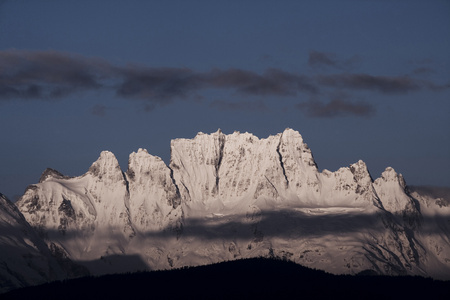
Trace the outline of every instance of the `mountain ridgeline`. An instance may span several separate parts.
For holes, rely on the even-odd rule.
[[[34,247],[39,253],[47,251],[48,261],[56,266],[45,269],[36,266],[43,278],[24,280],[16,287],[51,280],[50,273],[57,278],[80,276],[87,273],[96,275],[143,270],[157,270],[208,264],[235,259],[258,257],[277,257],[303,265],[336,274],[358,274],[362,272],[389,275],[417,275],[450,280],[450,207],[444,199],[409,191],[401,174],[388,167],[377,180],[373,180],[364,162],[360,161],[333,172],[327,170],[319,171],[310,150],[297,131],[287,129],[282,133],[262,139],[248,133],[223,134],[220,130],[211,134],[200,133],[193,139],[176,139],[171,142],[171,159],[168,167],[159,157],[150,155],[144,148],[130,154],[127,172],[123,172],[112,152],[104,151],[83,176],[69,178],[52,169],[47,169],[37,184],[30,185],[17,203],[17,218],[39,238],[40,242],[25,242],[24,249],[37,243],[47,250]],[[17,277],[6,262],[0,265],[0,277],[4,281]]]

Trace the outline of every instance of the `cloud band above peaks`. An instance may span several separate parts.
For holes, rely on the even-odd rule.
[[[215,69],[205,72],[199,72],[186,68],[154,68],[139,66],[118,66],[100,58],[89,58],[59,51],[36,51],[8,50],[0,52],[0,100],[22,99],[32,99],[45,100],[62,98],[76,92],[92,90],[112,90],[118,97],[126,99],[138,99],[144,101],[147,106],[152,108],[181,99],[191,99],[199,93],[207,89],[230,90],[243,96],[262,97],[269,96],[294,97],[301,94],[316,98],[330,90],[363,90],[387,94],[406,93],[424,89],[437,90],[449,87],[439,87],[430,82],[421,81],[405,76],[398,77],[376,76],[365,74],[344,73],[340,74],[308,76],[289,72],[279,69],[271,68],[261,73],[235,68],[223,70]],[[297,106],[313,116],[335,116],[345,112],[352,115],[370,114],[372,110],[368,104],[332,100],[327,105],[320,102],[307,102]],[[228,104],[217,99],[210,107],[216,107],[220,109],[247,109],[255,104],[263,111],[265,106],[261,99],[257,101],[244,99],[242,104],[235,102]],[[309,65],[326,65],[334,67],[341,65],[334,55],[317,52],[311,52],[308,61]],[[97,115],[103,115],[105,110],[98,107],[95,111]]]

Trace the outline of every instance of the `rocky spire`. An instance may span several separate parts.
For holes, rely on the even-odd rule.
[[[123,176],[118,161],[112,152],[108,151],[102,151],[99,157],[90,167],[88,172],[102,181],[114,183],[113,182],[123,181]]]
[[[384,208],[388,211],[394,214],[413,215],[419,213],[412,199],[406,191],[406,184],[402,174],[398,174],[392,167],[387,167],[381,175],[381,177],[375,180],[374,185],[376,192],[382,203]]]

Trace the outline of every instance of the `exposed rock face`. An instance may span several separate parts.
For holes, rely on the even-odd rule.
[[[412,199],[405,191],[406,185],[402,175],[396,173],[394,169],[389,166],[382,174],[380,178],[376,179],[374,183],[374,187],[378,195],[382,201],[383,207],[387,210],[395,214],[401,214],[405,212],[409,212],[411,213],[417,211],[417,210]]]
[[[132,222],[137,230],[144,232],[149,231],[162,230],[169,228],[176,230],[181,230],[181,221],[182,213],[180,192],[172,177],[172,172],[166,165],[161,158],[151,155],[144,149],[139,149],[137,153],[133,152],[130,156],[128,170],[126,174],[129,188],[129,206]]]
[[[331,177],[320,174],[311,152],[299,133],[291,129],[286,129],[283,133],[264,139],[260,139],[252,134],[236,132],[230,135],[224,135],[221,131],[208,135],[200,133],[192,140],[182,139],[173,140],[171,145],[172,155],[170,167],[174,170],[175,181],[179,186],[184,199],[188,202],[199,203],[204,207],[216,205],[220,206],[231,207],[240,203],[242,198],[268,198],[272,200],[293,201],[310,205],[334,205],[327,199],[335,198],[335,191],[329,191],[320,187],[324,183],[328,186],[333,183],[336,189],[345,189],[355,191],[358,181],[362,181],[358,193],[365,193],[364,187],[371,183],[371,178],[363,162],[354,165],[353,172],[363,172],[354,176],[350,168],[342,168],[341,172]],[[362,205],[366,205],[370,202],[366,201]],[[361,171],[358,164],[362,164]]]
[[[296,195],[303,198],[305,197],[317,199],[319,194],[319,187],[320,181],[317,166],[312,155],[311,151],[298,132],[291,129],[287,129],[280,135],[280,142],[277,151],[284,173],[288,186],[293,192]]]
[[[450,278],[450,208],[439,206],[434,200],[409,194],[402,176],[389,167],[378,180],[373,181],[365,163],[361,161],[333,172],[327,170],[319,171],[310,150],[299,133],[287,128],[283,133],[263,139],[248,133],[235,133],[226,135],[220,131],[210,134],[199,133],[194,139],[176,139],[171,142],[171,160],[168,167],[159,157],[151,156],[144,148],[130,154],[127,172],[122,172],[112,152],[104,151],[84,176],[69,178],[48,170],[40,183],[31,186],[16,204],[30,224],[40,231],[48,244],[71,259],[81,262],[95,274],[136,270],[145,268],[158,269],[201,264],[236,258],[273,255],[293,260],[302,264],[336,273],[354,274],[367,270],[385,274],[414,274]]]
[[[49,168],[47,168],[42,174],[40,178],[39,183],[45,182],[44,181],[48,178],[62,178],[67,179],[71,177],[65,176],[56,170]]]
[[[97,161],[92,164],[87,173],[79,177],[66,179],[59,176],[51,177],[27,190],[17,204],[32,225],[44,233],[48,240],[66,251],[70,257],[79,260],[94,260],[106,255],[123,255],[125,251],[133,238],[137,235],[164,229],[169,226],[175,230],[180,230],[182,224],[179,220],[182,216],[179,193],[172,179],[170,170],[161,159],[150,155],[144,150],[140,149],[137,153],[130,154],[130,165],[127,174],[122,173],[117,160],[111,152],[103,151]]]
[[[174,173],[174,177],[179,186],[182,196],[189,201],[199,202],[205,204],[218,194],[219,176],[219,171],[222,161],[225,136],[220,130],[215,133],[208,135],[199,132],[193,140],[181,139],[171,141],[171,159],[170,166]]]

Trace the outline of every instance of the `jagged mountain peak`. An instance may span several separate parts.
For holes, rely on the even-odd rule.
[[[207,199],[218,199],[221,204],[228,203],[236,203],[240,197],[248,196],[256,199],[265,195],[280,200],[286,197],[290,193],[287,189],[291,181],[294,190],[301,187],[318,185],[318,174],[317,167],[311,152],[299,132],[288,128],[284,132],[261,139],[248,132],[242,133],[237,131],[227,135],[219,131],[210,134],[198,133],[194,139],[177,139],[171,141],[171,161],[170,166],[174,171],[174,177],[186,199],[203,202]]]
[[[122,176],[122,172],[117,159],[113,153],[109,151],[102,151],[98,159],[93,163],[89,169],[88,173],[92,174],[92,175],[101,179],[106,177],[114,181],[116,180],[120,180]]]
[[[375,180],[373,185],[385,209],[395,214],[404,214],[405,212],[412,213],[410,212],[418,213],[418,209],[406,189],[406,183],[402,175],[398,173],[391,167],[387,167],[380,177]]]
[[[210,136],[211,137],[221,136],[225,135],[220,128],[215,132],[211,133],[210,134],[199,131],[194,138],[195,139],[199,138],[200,139]]]
[[[285,128],[285,130],[281,133],[286,136],[291,136],[302,139],[303,140],[302,136],[301,135],[298,131],[288,127],[289,128]]]
[[[146,154],[150,153],[146,150],[148,149],[140,148],[137,150],[138,155],[140,153],[148,153]]]
[[[139,169],[144,170],[150,166],[148,165],[160,165],[161,168],[167,168],[167,167],[164,161],[158,156],[153,155],[149,153],[146,149],[140,148],[136,152],[132,152],[129,156],[128,165],[128,169],[127,173],[131,170],[137,170]]]
[[[403,189],[406,187],[406,183],[402,174],[396,172],[394,168],[390,167],[387,167],[383,172],[381,175],[382,176],[378,179],[385,181],[386,182],[394,182],[399,184]]]
[[[365,162],[361,160],[358,160],[358,162],[351,164],[349,167],[354,176],[357,181],[363,181],[366,183],[372,183],[373,181],[367,166]]]
[[[361,159],[356,162],[350,165],[350,166],[354,167],[367,169],[367,167],[366,163],[362,160]]]
[[[127,171],[123,174],[114,155],[105,150],[82,177],[45,180],[29,189],[18,203],[21,211],[34,227],[49,231],[48,239],[68,251],[68,255],[82,261],[100,259],[112,255],[137,254],[153,269],[202,263],[233,258],[277,253],[305,264],[335,272],[354,273],[369,269],[388,274],[421,274],[423,266],[417,263],[425,253],[411,230],[418,228],[420,211],[416,209],[415,202],[406,191],[403,177],[388,167],[380,178],[373,181],[366,164],[361,160],[333,172],[326,170],[319,172],[311,151],[298,131],[288,128],[282,132],[262,139],[248,132],[224,134],[220,129],[210,134],[200,133],[190,139],[179,138],[171,141],[171,155],[169,167],[160,158],[141,148],[130,154]],[[450,253],[439,249],[437,261],[450,269],[446,262]],[[48,179],[61,175],[47,170]],[[436,240],[446,247],[446,241]]]
[[[227,136],[232,137],[238,137],[238,136],[243,138],[250,142],[252,142],[254,140],[259,140],[259,138],[251,133],[247,132],[242,133],[239,131],[235,131],[231,134]]]
[[[162,160],[160,157],[151,155],[147,150],[148,149],[140,148],[135,152],[132,152],[129,156],[129,164],[132,162],[136,163],[137,161],[138,163],[140,159],[146,161],[144,160],[151,159]]]
[[[103,151],[101,151],[100,155],[97,161],[104,161],[105,163],[108,162],[114,165],[118,164],[117,160],[115,156],[111,151],[105,150]]]
[[[303,138],[299,132],[289,128],[286,128],[283,132],[276,135],[276,136],[280,138],[280,143],[293,144],[291,145],[297,147],[296,151],[307,152],[311,153],[311,152],[307,144],[305,143],[304,142]]]
[[[260,138],[251,133],[247,132],[234,131],[232,134],[226,134],[219,128],[216,132],[210,133],[198,132],[193,139],[185,138],[178,138],[171,141],[173,143],[177,143],[183,141],[189,141],[200,140],[203,142],[209,140],[213,141],[218,139],[227,138],[231,140],[235,139],[238,137],[242,138],[247,141],[251,142],[260,140]],[[301,144],[303,144],[309,149],[306,144],[304,144],[303,139],[300,133],[295,130],[290,128],[286,128],[283,132],[273,135],[269,135],[268,139],[276,137],[280,138],[283,136],[285,141],[291,140]]]
[[[303,139],[299,132],[289,128],[286,128],[282,133],[278,135],[280,139],[278,150],[280,158],[284,158],[286,155],[290,155],[294,160],[294,166],[291,166],[291,168],[300,168],[304,173],[308,168],[312,172],[317,173],[317,165],[310,149]]]
[[[146,176],[150,178],[150,175],[156,175],[150,173],[156,173],[154,172],[169,170],[165,163],[160,157],[149,154],[147,150],[140,147],[137,152],[132,152],[129,157],[128,164],[128,169],[126,173],[130,180],[135,180],[137,175],[137,177]]]
[[[54,178],[61,179],[65,178],[66,179],[71,177],[67,176],[66,176],[56,170],[51,168],[47,168],[42,174],[39,180],[39,183],[41,183],[50,178]]]

